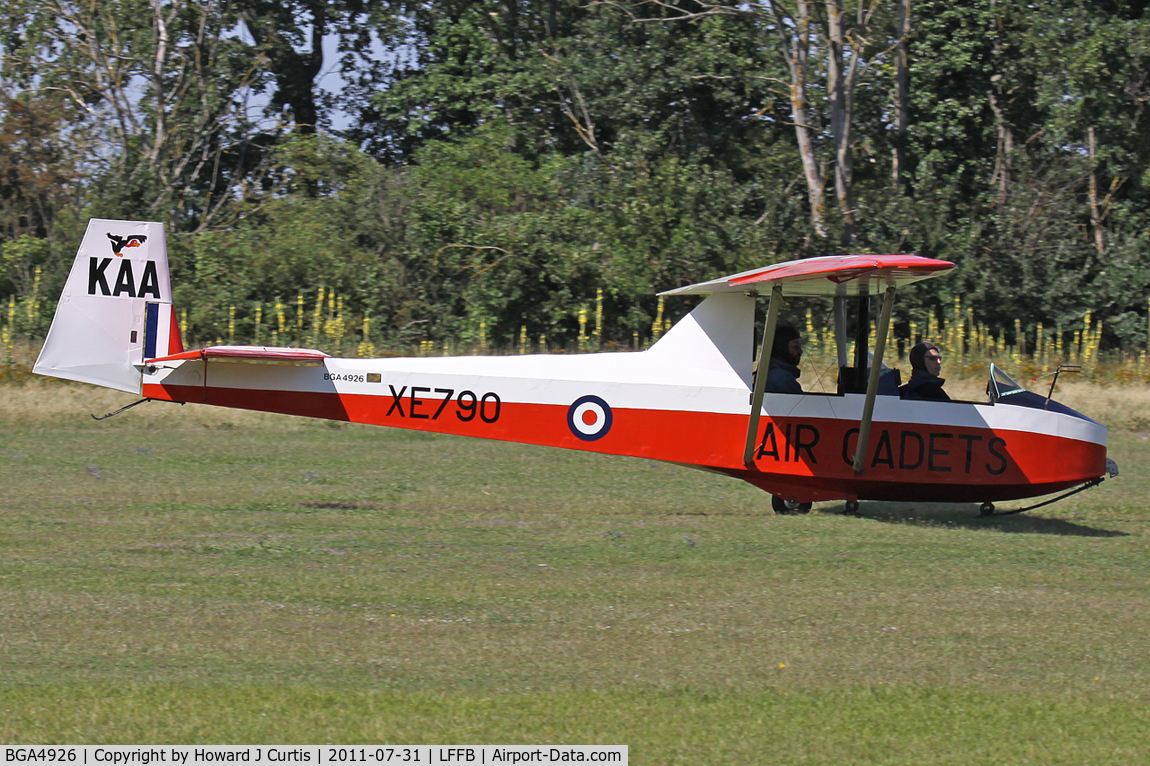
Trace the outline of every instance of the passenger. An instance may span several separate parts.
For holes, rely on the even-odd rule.
[[[801,372],[798,366],[802,356],[802,342],[798,331],[792,326],[778,326],[775,333],[764,391],[775,393],[804,393],[798,381]],[[775,513],[784,515],[809,513],[812,507],[811,503],[788,503],[781,497],[772,495],[772,506]]]
[[[789,326],[777,326],[774,339],[765,387],[765,391],[775,393],[804,393],[798,381],[801,372],[798,366],[803,353],[802,342],[796,329]]]
[[[901,399],[944,401],[952,401],[942,387],[946,381],[940,377],[942,357],[936,345],[923,341],[913,347],[909,355],[913,373],[908,383],[899,388]]]

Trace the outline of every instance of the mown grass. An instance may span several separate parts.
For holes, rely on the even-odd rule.
[[[983,520],[973,507],[864,503],[862,518],[839,517],[837,504],[822,504],[808,517],[774,517],[764,494],[731,480],[659,463],[153,402],[99,424],[85,414],[110,410],[131,399],[74,385],[0,389],[0,739],[9,742],[207,742],[628,743],[633,763],[1131,763],[1150,750],[1147,514],[1149,439],[1139,432],[1112,432],[1111,452],[1124,475],[1034,514]]]
[[[631,763],[915,764],[1132,764],[1144,762],[1148,713],[1113,701],[995,694],[971,690],[908,688],[709,690],[552,691],[527,694],[414,693],[273,686],[223,686],[196,688],[151,685],[110,688],[72,685],[26,688],[6,696],[3,704],[23,707],[17,719],[0,729],[17,730],[41,739],[130,744],[154,740],[157,731],[182,744],[246,744],[254,742],[313,744],[322,742],[604,744],[630,743]]]

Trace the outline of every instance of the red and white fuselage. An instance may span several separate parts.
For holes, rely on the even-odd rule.
[[[742,464],[751,389],[751,338],[731,338],[731,359],[690,342],[706,335],[692,314],[648,351],[636,353],[367,359],[311,358],[311,366],[258,365],[234,356],[154,361],[155,373],[144,373],[143,396],[509,441],[673,462],[738,477],[776,495],[799,500],[865,499],[989,502],[1045,494],[1101,476],[1106,458],[1106,429],[1094,422],[1062,414],[1004,405],[914,401],[878,396],[864,473],[856,475],[852,469],[864,399],[863,394],[766,394],[752,465]],[[715,295],[707,301],[726,304],[724,315],[753,310],[753,298]]]

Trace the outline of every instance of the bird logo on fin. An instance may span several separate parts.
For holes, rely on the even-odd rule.
[[[122,237],[108,233],[106,235],[111,242],[113,251],[116,256],[122,256],[122,249],[126,247],[138,247],[148,240],[145,235],[139,235],[135,234]]]

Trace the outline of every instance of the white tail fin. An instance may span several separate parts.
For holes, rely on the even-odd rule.
[[[165,233],[162,223],[91,219],[61,297],[50,329],[33,371],[39,374],[94,384],[136,394],[141,393],[143,361],[183,351],[172,305]]]

